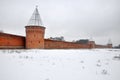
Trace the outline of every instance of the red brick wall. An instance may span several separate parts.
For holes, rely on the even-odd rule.
[[[45,27],[37,26],[26,26],[26,48],[29,49],[36,49],[34,48],[43,49],[44,47],[44,39]]]
[[[25,44],[25,37],[15,35],[3,33],[0,33],[0,48],[24,48]]]
[[[88,43],[90,46],[90,48],[95,48],[95,41],[89,41],[89,43]]]
[[[45,49],[83,49],[81,48],[85,49],[96,48],[112,48],[112,45],[96,45],[94,41],[91,41],[87,44],[80,44],[71,42],[59,41],[47,39],[45,39]]]
[[[53,49],[77,49],[86,48],[84,49],[89,48],[112,48],[112,44],[106,45],[99,45],[95,44],[95,43],[94,41],[90,42],[87,44],[79,44],[71,42],[59,41],[52,40],[48,39],[44,39],[44,30],[38,29],[36,28],[31,30],[31,29],[32,28],[28,29],[28,32],[26,36],[27,36],[26,41],[28,48],[38,48]],[[8,49],[9,48],[16,48],[14,49],[19,48],[25,48],[25,37],[21,36],[13,35],[12,34],[0,33],[0,48],[4,49],[4,48]],[[30,42],[33,41],[33,43]],[[40,40],[40,44],[39,42]],[[34,32],[31,32],[32,31]]]
[[[112,46],[106,45],[95,45],[95,48],[112,48]]]
[[[57,41],[53,40],[45,39],[45,49],[78,49],[87,48],[85,49],[92,47],[88,44],[81,44],[70,42],[61,41]]]

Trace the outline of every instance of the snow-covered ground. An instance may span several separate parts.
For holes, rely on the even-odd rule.
[[[0,50],[0,80],[120,80],[120,50],[114,49],[91,49],[77,50],[79,49],[73,50],[75,49],[71,50],[40,50],[34,49],[32,50]]]

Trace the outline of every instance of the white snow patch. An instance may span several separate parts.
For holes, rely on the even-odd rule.
[[[119,77],[120,71],[120,59],[115,59],[115,55],[116,56],[120,55],[120,50],[114,49],[80,49],[60,50],[41,50],[37,49],[27,50],[19,50],[15,49],[17,50],[0,50],[0,80],[120,80],[120,75]]]

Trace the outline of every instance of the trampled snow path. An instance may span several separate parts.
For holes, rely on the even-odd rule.
[[[94,49],[86,50],[88,49],[80,50],[40,50],[34,49],[32,50],[0,50],[0,80],[120,80],[120,57],[119,59],[120,50],[112,49]],[[117,57],[117,58],[115,57],[116,55]]]

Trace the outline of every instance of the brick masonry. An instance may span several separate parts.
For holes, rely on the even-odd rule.
[[[33,49],[37,48],[44,49],[44,37],[45,31],[45,27],[39,26],[26,26],[26,48],[29,49],[35,48]]]
[[[59,41],[47,39],[44,39],[45,29],[45,27],[39,26],[27,26],[25,27],[26,29],[26,37],[16,35],[4,33],[0,33],[0,49],[84,49],[99,48],[112,48],[112,44],[103,45],[99,45],[94,42],[95,41],[90,41],[86,44],[75,43],[73,42]]]
[[[21,36],[19,36],[11,34],[4,33],[0,33],[0,47],[1,49],[8,48],[12,48],[10,49],[15,48],[25,48],[25,37]]]
[[[45,49],[74,49],[87,48],[85,49],[90,48],[90,44],[80,44],[71,42],[59,41],[52,40],[48,39],[45,39]]]

